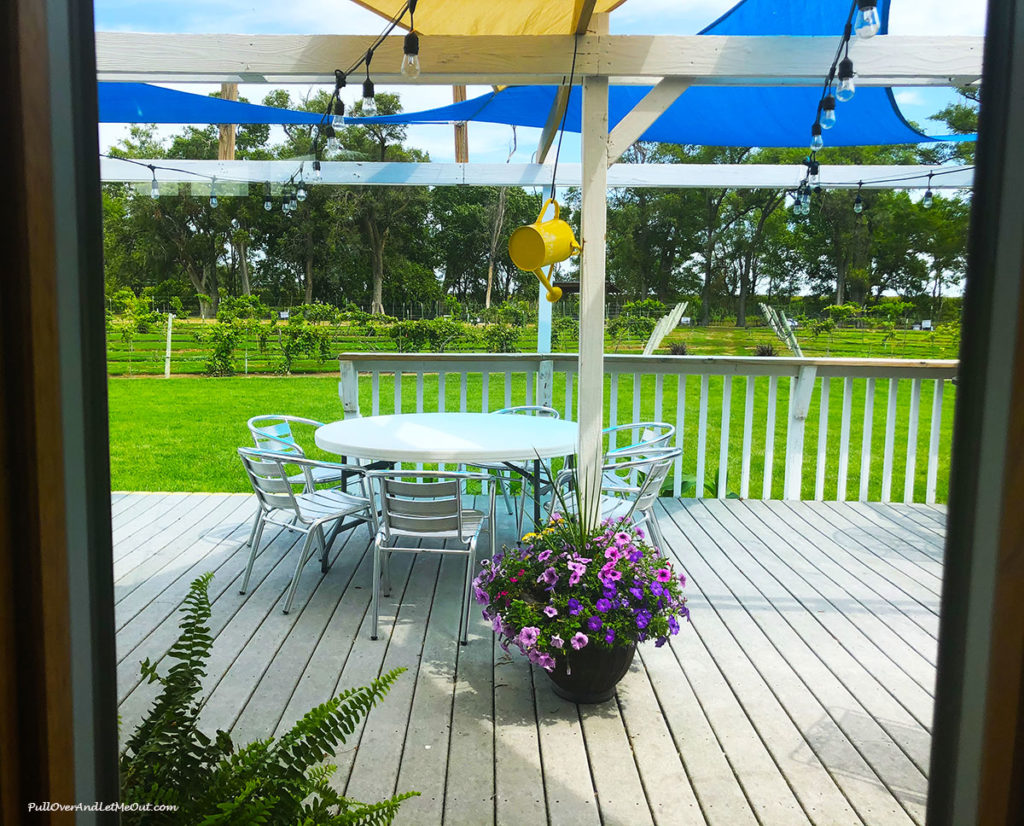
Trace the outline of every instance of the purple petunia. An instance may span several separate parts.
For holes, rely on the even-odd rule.
[[[582,632],[578,632],[571,638],[571,644],[574,649],[579,650],[586,646],[589,642],[588,636]]]
[[[685,587],[686,585],[687,580],[685,574],[681,573],[679,576],[680,583],[682,587]]]
[[[680,627],[678,621],[674,615],[670,615],[668,618],[668,623],[670,630],[673,635],[678,634]]]
[[[486,591],[479,587],[474,587],[474,596],[479,605],[488,605],[490,598]]]
[[[552,605],[548,605],[544,607],[543,612],[548,618],[552,618],[557,616],[558,612],[556,608]]]
[[[655,581],[650,584],[650,590],[653,595],[658,597],[662,596],[665,592],[664,588],[659,582]]]
[[[518,642],[525,648],[530,648],[536,643],[540,633],[539,628],[530,626],[522,628],[518,636]]]
[[[556,663],[555,659],[550,655],[546,653],[540,653],[536,660],[537,665],[549,672],[554,670]]]
[[[537,579],[537,582],[543,582],[552,587],[559,579],[558,575],[553,567],[547,567]]]
[[[552,550],[545,550],[538,554],[537,558],[538,562],[545,562],[549,559],[552,554]]]
[[[570,598],[567,603],[567,607],[570,615],[577,615],[581,612],[582,608],[582,604],[575,598]]]
[[[604,639],[605,643],[610,644],[614,643],[615,637],[615,632],[613,628],[607,628]]]
[[[587,626],[589,630],[593,631],[597,631],[602,627],[603,623],[602,619],[596,615],[590,617],[587,622]]]
[[[560,635],[556,634],[551,636],[550,640],[550,644],[555,648],[562,649],[564,645],[564,641]]]
[[[642,587],[638,584],[634,582],[634,585],[628,589],[630,594],[637,600],[639,601],[643,599],[644,595]]]
[[[625,545],[631,542],[632,538],[629,533],[620,531],[615,534],[615,540],[617,545]]]
[[[606,612],[612,608],[612,605],[609,599],[601,598],[596,601],[595,606],[597,611],[602,612]]]
[[[605,558],[614,562],[621,558],[623,554],[619,550],[619,549],[613,546],[609,548],[605,551]]]
[[[650,622],[652,615],[650,611],[646,609],[642,609],[636,613],[636,624],[638,629],[645,629]]]
[[[661,636],[656,639],[655,646],[659,648],[663,646],[668,642],[668,638],[665,636]]]
[[[503,629],[503,621],[501,616],[502,615],[498,614],[493,617],[492,622],[492,628],[495,633],[501,633]]]

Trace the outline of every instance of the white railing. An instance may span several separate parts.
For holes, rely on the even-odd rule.
[[[684,449],[672,477],[673,495],[801,499],[849,499],[891,501],[902,483],[902,502],[945,500],[954,394],[945,385],[957,375],[957,361],[851,359],[606,355],[605,425],[645,420],[666,421],[676,426],[676,445]],[[350,353],[341,355],[339,392],[347,416],[368,414],[437,410],[488,411],[516,404],[540,403],[557,408],[565,418],[575,418],[577,360],[575,354],[432,354]],[[917,457],[922,450],[928,457],[923,473]],[[931,405],[920,402],[930,390]],[[738,473],[739,488],[729,490]]]

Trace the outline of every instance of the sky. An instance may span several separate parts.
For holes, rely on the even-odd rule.
[[[144,0],[94,0],[96,31],[268,34],[379,34],[387,21],[347,0],[290,0],[286,3],[263,0],[177,0],[173,3]],[[610,15],[611,34],[694,34],[730,8],[737,0],[628,0]],[[983,35],[985,22],[985,0],[962,0],[952,3],[936,0],[892,0],[889,33],[908,35]],[[470,159],[477,162],[529,162],[536,147],[540,130],[477,123],[469,125]],[[944,124],[929,123],[928,118],[956,96],[948,90],[932,88],[894,89],[895,97],[904,115],[933,135],[946,132]],[[454,162],[454,147],[452,126],[410,126],[406,143],[428,152],[435,162]],[[398,91],[408,112],[450,104],[452,87],[378,87],[378,91]],[[100,128],[100,149],[106,149],[126,133],[125,126],[104,124]],[[579,161],[579,136],[566,133],[561,158],[568,163]],[[239,94],[257,104],[273,86],[242,83]],[[192,84],[172,87],[204,94],[219,89],[218,85]],[[287,87],[294,99],[306,96],[310,86]],[[348,109],[360,92],[353,86],[344,97]],[[421,61],[429,62],[429,38],[421,43]],[[469,97],[489,91],[489,87],[468,87]],[[178,131],[176,127],[167,127],[162,134]]]

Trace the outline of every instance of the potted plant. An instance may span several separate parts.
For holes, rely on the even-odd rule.
[[[686,576],[675,572],[670,561],[648,539],[643,529],[625,519],[604,521],[591,530],[577,516],[554,513],[547,524],[524,536],[520,544],[482,562],[482,570],[474,581],[474,594],[506,652],[513,645],[551,676],[556,694],[578,703],[600,703],[613,697],[617,683],[629,669],[637,643],[653,640],[658,648],[679,631],[681,619],[690,617],[682,594]]]

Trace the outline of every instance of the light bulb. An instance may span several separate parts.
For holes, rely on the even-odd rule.
[[[264,210],[268,211],[272,210],[272,202],[271,198],[268,194],[264,199]]]
[[[853,211],[858,214],[861,214],[863,210],[863,201],[861,196],[859,192],[855,199],[853,207]]]
[[[933,191],[929,188],[926,192],[922,201],[922,206],[926,209],[931,208],[933,204]]]
[[[339,130],[345,125],[343,113],[336,113],[332,119],[332,128],[335,130]],[[342,104],[339,102],[339,107]]]
[[[211,180],[211,185],[209,203],[210,207],[214,209],[218,208],[219,202],[216,193],[216,180],[215,178]]]
[[[876,0],[858,0],[858,9],[854,24],[854,30],[858,36],[865,39],[874,36],[881,29],[881,21],[877,9]]]
[[[822,134],[822,129],[821,124],[816,122],[812,125],[811,132],[812,136],[810,144],[810,148],[812,152],[820,151],[824,145]]]
[[[313,163],[313,167],[315,179],[318,183],[322,181],[321,163],[319,159],[315,159]]]
[[[215,209],[219,206],[219,202],[217,196],[212,193],[209,199],[209,203],[210,207]]]
[[[822,129],[829,129],[835,126],[836,122],[836,117],[835,106],[836,102],[834,97],[830,94],[823,98],[820,119]]]
[[[413,80],[420,75],[421,67],[419,56],[419,39],[415,32],[411,31],[405,36],[404,45],[404,55],[401,67],[401,74]]]
[[[298,201],[302,201],[306,200],[307,196],[307,191],[304,184],[300,183],[296,192],[296,197]]]
[[[289,211],[298,209],[297,196],[295,192],[294,192],[290,195],[289,203]]]
[[[151,185],[150,192],[151,198],[156,199],[160,197],[159,185],[156,178],[154,172],[154,176]]]
[[[843,102],[847,102],[852,98],[855,92],[853,65],[852,61],[848,57],[844,57],[839,63],[838,74],[839,81],[835,96],[838,101]]]
[[[375,94],[374,83],[368,76],[363,84],[362,98],[363,98],[364,107],[369,107],[373,105]]]

